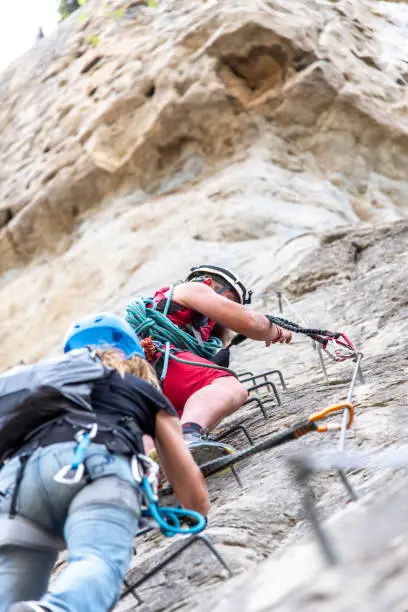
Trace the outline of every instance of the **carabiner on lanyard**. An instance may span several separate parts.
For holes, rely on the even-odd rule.
[[[63,484],[72,485],[79,483],[83,477],[85,469],[84,462],[86,451],[91,441],[96,436],[98,427],[94,422],[88,431],[82,430],[76,433],[75,438],[77,442],[72,463],[62,467],[54,477],[55,481]]]

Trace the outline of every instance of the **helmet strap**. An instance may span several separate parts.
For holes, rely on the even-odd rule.
[[[225,286],[215,292],[220,295],[224,293],[226,291],[230,291],[231,289],[227,286]]]

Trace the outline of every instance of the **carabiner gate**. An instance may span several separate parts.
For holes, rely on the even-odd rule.
[[[354,407],[351,403],[347,402],[344,402],[330,406],[318,412],[312,414],[308,419],[309,422],[316,422],[324,419],[331,414],[336,413],[342,411],[346,409],[348,412],[348,420],[346,428],[349,429],[353,423],[354,415]],[[316,426],[316,431],[321,432],[334,431],[338,431],[342,429],[341,424],[336,423],[330,424],[324,424]]]
[[[98,427],[96,423],[93,423],[89,431],[81,430],[76,433],[75,438],[77,442],[72,463],[64,466],[60,469],[54,477],[55,481],[63,484],[72,485],[79,483],[83,477],[85,471],[84,460],[85,454],[90,442],[96,436]]]
[[[138,454],[132,456],[131,465],[132,474],[137,483],[142,485],[144,489],[144,480],[147,480],[150,486],[150,492],[153,500],[158,501],[158,475],[160,468],[157,462],[153,461],[151,458],[142,454]]]
[[[347,336],[343,333],[340,333],[335,335],[337,337],[329,336],[327,338],[327,344],[323,348],[323,349],[333,361],[341,362],[349,359],[356,359],[358,352],[358,350]],[[328,348],[330,342],[342,347],[332,350]]]

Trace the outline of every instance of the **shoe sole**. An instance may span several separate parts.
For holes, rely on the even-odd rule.
[[[188,447],[194,459],[198,466],[202,464],[236,452],[232,447],[218,443],[212,442],[204,442],[191,443]],[[229,471],[229,467],[218,473],[219,474]]]

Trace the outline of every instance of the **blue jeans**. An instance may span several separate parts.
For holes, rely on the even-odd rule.
[[[131,472],[129,460],[120,455],[111,455],[103,445],[91,443],[88,447],[85,460],[88,476],[92,482],[88,484],[85,480],[75,485],[58,484],[53,478],[61,467],[72,462],[75,443],[68,442],[51,445],[37,450],[28,461],[17,499],[17,514],[31,521],[53,536],[64,539],[68,550],[67,567],[56,579],[47,592],[50,575],[57,557],[56,549],[35,549],[28,546],[4,545],[0,547],[0,612],[7,612],[10,604],[21,601],[34,600],[53,612],[108,612],[117,602],[123,580],[129,567],[140,514],[140,494]],[[0,470],[0,516],[4,516],[9,512],[11,499],[20,463],[16,457]],[[114,483],[116,488],[105,485]],[[97,490],[97,494],[90,493]]]

